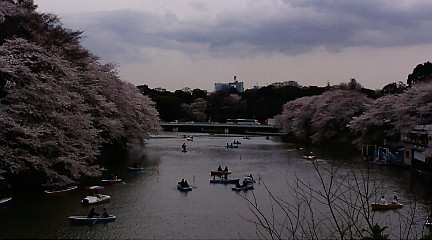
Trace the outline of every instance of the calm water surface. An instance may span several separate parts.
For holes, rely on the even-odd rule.
[[[296,152],[295,145],[280,142],[277,137],[266,138],[252,136],[250,140],[243,139],[242,136],[222,135],[194,134],[194,141],[187,141],[182,137],[184,133],[165,133],[151,139],[145,149],[136,149],[127,156],[126,163],[120,163],[108,170],[123,179],[124,183],[106,187],[103,193],[111,195],[111,203],[95,206],[98,213],[105,206],[110,213],[117,216],[117,220],[111,223],[86,226],[75,226],[68,223],[68,215],[86,215],[91,208],[82,206],[79,201],[86,196],[86,191],[82,188],[68,195],[51,197],[42,195],[16,198],[10,206],[0,209],[0,238],[61,238],[150,239],[255,239],[259,237],[255,225],[250,222],[254,217],[245,199],[256,200],[262,210],[267,214],[271,214],[268,193],[263,183],[275,194],[288,201],[292,200],[289,185],[294,183],[297,178],[316,184],[312,163],[302,158],[305,152],[313,151],[322,164],[336,163],[342,169],[352,166],[364,170],[367,166],[358,155],[354,155],[344,149],[307,149]],[[427,184],[413,178],[409,171],[385,167],[371,167],[371,174],[386,183],[383,192],[389,199],[395,194],[406,203],[413,200],[417,195],[416,220],[420,223],[415,225],[418,231],[422,231],[422,221],[428,209],[430,194]],[[245,192],[233,192],[230,185],[209,184],[210,170],[216,169],[219,165],[228,167],[232,172],[231,177],[243,177],[247,174],[253,174],[257,180],[254,191]],[[397,211],[377,213],[375,217],[383,219],[389,224],[391,229],[398,230],[396,222],[399,216]],[[194,188],[191,192],[185,193],[176,190],[176,182],[185,178]],[[147,171],[136,173],[128,173],[125,168],[138,161]],[[226,144],[235,140],[242,141],[238,149],[226,149]],[[188,152],[184,153],[180,151],[183,143],[187,145]],[[411,207],[405,206],[402,210],[406,211]]]

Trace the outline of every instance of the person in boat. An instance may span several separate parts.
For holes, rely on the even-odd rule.
[[[398,204],[398,200],[397,196],[394,196],[394,197],[391,203],[394,204]]]
[[[428,222],[431,223],[432,223],[432,211],[427,219]]]
[[[187,181],[188,180],[185,180],[182,186],[183,187],[189,187],[189,185]]]
[[[182,145],[183,150],[184,149],[186,149],[186,144],[184,142]]]
[[[181,187],[182,186],[183,186],[185,181],[183,178],[179,183]]]
[[[244,187],[246,187],[248,183],[247,182],[246,180],[243,180],[242,185]]]
[[[225,172],[229,172],[228,171],[227,165],[224,169]]]
[[[116,175],[112,174],[111,175],[112,180],[118,180],[118,177]]]
[[[134,167],[136,168],[140,168],[140,163],[135,163]]]
[[[227,143],[226,147],[229,148],[229,143]]]
[[[95,208],[92,208],[89,213],[88,212],[87,218],[94,218],[96,216],[100,216],[100,214],[95,212]]]
[[[379,201],[379,204],[383,205],[387,205],[388,203],[384,196],[382,196]]]
[[[231,148],[233,148],[233,144],[231,142],[230,147]]]
[[[237,181],[235,186],[237,187],[235,188],[241,188],[242,187],[238,181]]]
[[[220,165],[219,166],[217,170],[218,171],[223,171]]]
[[[104,206],[103,211],[103,213],[101,215],[102,218],[108,218],[109,216],[108,212],[107,214],[107,210]]]
[[[251,182],[254,183],[254,180],[252,174],[250,174],[245,177],[250,178]]]

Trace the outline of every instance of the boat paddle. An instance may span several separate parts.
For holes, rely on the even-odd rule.
[[[100,218],[100,216],[98,216],[96,220],[92,223],[94,225]]]

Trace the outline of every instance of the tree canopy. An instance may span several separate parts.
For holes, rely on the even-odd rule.
[[[432,82],[427,83],[419,83],[400,94],[386,95],[374,101],[362,115],[356,118],[351,121],[351,127],[354,132],[360,133],[361,138],[361,142],[372,143],[381,143],[385,139],[389,142],[399,143],[400,138],[400,134],[413,129],[415,125],[427,125],[431,123],[432,117]],[[427,151],[432,153],[430,147]]]
[[[135,86],[120,80],[113,64],[100,64],[98,58],[82,47],[79,42],[80,32],[64,29],[56,16],[36,13],[33,1],[15,1],[1,0],[0,5],[0,123],[0,154],[2,158],[0,165],[0,177],[13,187],[36,184],[49,183],[62,185],[78,181],[84,177],[101,175],[101,168],[95,162],[105,146],[125,147],[126,143],[144,144],[144,139],[159,130],[159,119],[153,103],[148,97],[142,95]]]
[[[408,85],[410,86],[416,83],[425,82],[430,82],[432,79],[432,63],[428,61],[422,64],[418,64],[414,69],[412,73],[408,75],[407,82]]]
[[[282,114],[277,116],[277,123],[285,134],[290,134],[306,142],[316,143],[333,140],[349,131],[348,125],[352,118],[361,114],[372,101],[360,92],[352,90],[335,90],[326,92],[321,95],[301,98],[289,102],[284,105]]]

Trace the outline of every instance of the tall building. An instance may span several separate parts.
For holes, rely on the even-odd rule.
[[[239,92],[244,92],[243,82],[238,82],[236,78],[236,76],[234,76],[234,82],[228,83],[215,83],[215,90],[216,92],[221,91],[227,91],[232,88],[236,89]]]

